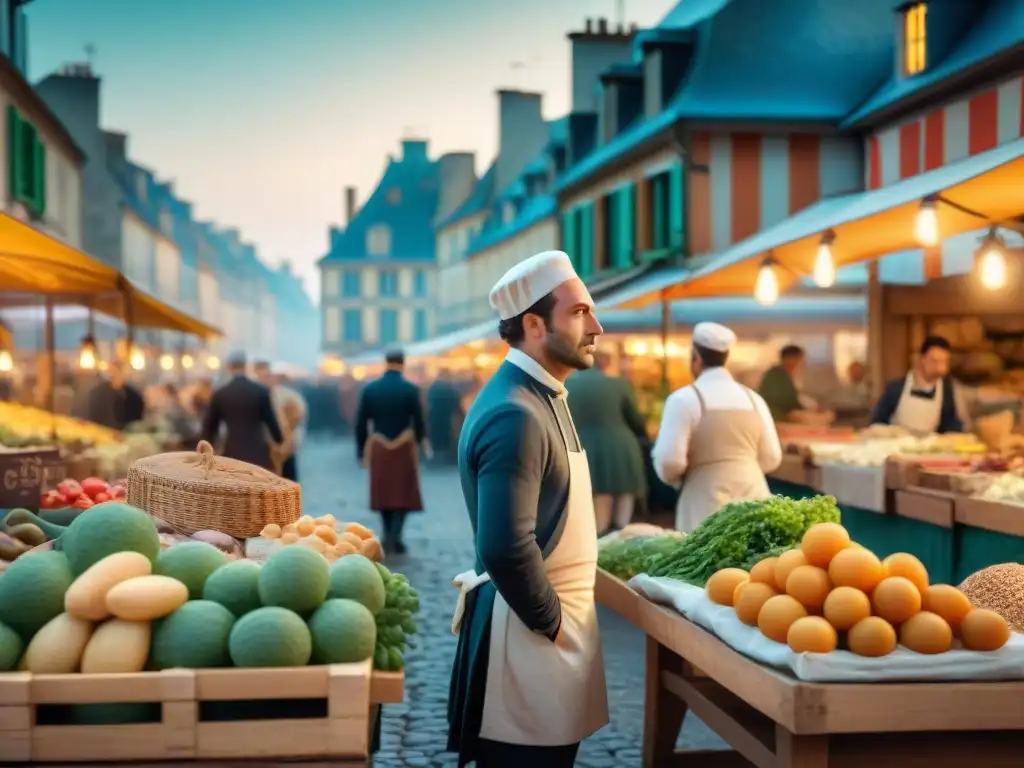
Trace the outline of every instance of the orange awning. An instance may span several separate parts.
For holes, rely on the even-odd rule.
[[[831,248],[836,267],[874,259],[894,252],[921,249],[914,236],[914,224],[922,199],[937,194],[954,206],[940,202],[936,208],[942,238],[982,229],[991,223],[1010,220],[1024,213],[1024,137],[986,152],[879,189],[823,200],[726,250],[703,267],[688,274],[668,273],[660,284],[648,283],[642,291],[623,291],[622,302],[608,301],[607,306],[621,308],[639,307],[657,300],[730,295],[751,295],[764,257],[771,254],[777,266],[775,270],[781,291],[811,273],[822,234],[830,229],[836,236]],[[984,219],[958,209],[956,205],[980,214]]]

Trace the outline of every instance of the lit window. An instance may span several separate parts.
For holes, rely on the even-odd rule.
[[[391,231],[386,225],[378,224],[369,228],[367,232],[366,245],[367,253],[372,256],[386,256],[390,254],[391,248]]]
[[[391,205],[398,205],[401,201],[401,189],[396,187],[388,190],[387,195],[387,202]]]
[[[926,23],[927,7],[926,3],[921,2],[904,9],[904,73],[908,76],[915,75],[925,70],[927,63]]]

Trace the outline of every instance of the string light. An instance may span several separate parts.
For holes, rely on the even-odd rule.
[[[129,362],[130,366],[133,370],[140,371],[144,369],[146,365],[145,355],[139,347],[133,345],[129,358]]]
[[[159,362],[161,369],[165,371],[171,371],[174,367],[174,357],[168,353],[164,353],[160,358]]]
[[[79,354],[78,364],[80,369],[85,370],[94,370],[97,366],[97,358],[95,341],[90,334],[82,338]]]
[[[207,358],[207,367],[211,370],[219,370],[220,366],[220,362],[219,358],[215,355],[209,355]]]
[[[831,246],[835,239],[835,234],[830,230],[822,236],[817,252],[813,269],[813,279],[818,288],[830,288],[836,283],[836,268]]]
[[[977,272],[979,281],[983,287],[989,290],[998,290],[1006,286],[1007,280],[1007,268],[1004,243],[997,234],[995,227],[992,227],[982,243],[976,256],[977,262]]]
[[[186,353],[181,356],[181,365],[183,369],[188,370],[193,368],[194,364],[194,359],[191,354]]]
[[[765,305],[773,304],[778,300],[779,294],[779,287],[777,278],[771,258],[766,258],[762,264],[758,273],[754,293],[755,300],[760,304]]]
[[[923,199],[915,218],[914,229],[915,240],[923,247],[933,247],[938,245],[940,239],[937,212],[937,199],[933,197]]]
[[[0,372],[9,372],[13,370],[14,366],[13,356],[10,351],[6,349],[2,349],[0,352]]]

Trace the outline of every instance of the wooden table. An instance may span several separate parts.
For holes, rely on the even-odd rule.
[[[755,766],[762,768],[926,768],[958,768],[980,758],[988,766],[1019,766],[1024,752],[1024,682],[989,683],[819,684],[801,682],[789,674],[752,662],[676,612],[647,601],[614,578],[602,573],[596,591],[599,601],[614,610],[634,615],[646,635],[645,692],[643,759],[644,768]],[[687,710],[692,711],[732,747],[734,751],[676,751],[675,746]]]

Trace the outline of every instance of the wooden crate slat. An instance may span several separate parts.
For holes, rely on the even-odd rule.
[[[356,664],[340,664],[328,666],[328,719],[342,719],[364,717],[370,710],[371,692],[372,659]]]
[[[361,718],[296,720],[289,719],[208,723],[198,722],[196,752],[199,759],[230,758],[280,758],[328,756],[365,757],[368,753],[367,729],[369,712]]]
[[[196,698],[202,701],[256,700],[312,698],[327,698],[329,692],[327,667],[322,666],[295,668],[233,668],[196,670]]]
[[[41,675],[31,676],[30,690],[32,704],[68,704],[181,701],[189,701],[195,699],[195,677],[192,670],[174,669],[157,672],[152,672],[84,675],[80,674]]]
[[[371,700],[374,704],[395,703],[401,703],[404,699],[404,672],[387,672],[373,671],[371,683]]]

